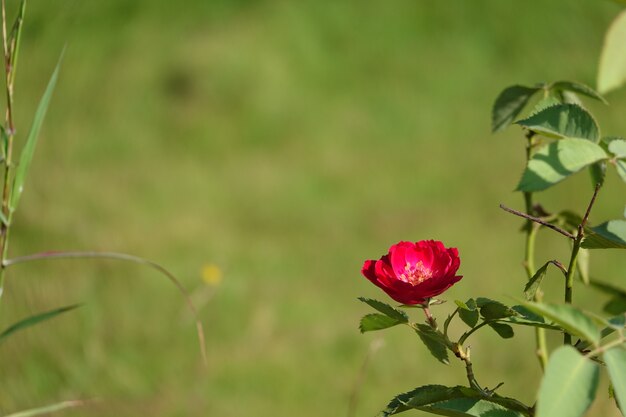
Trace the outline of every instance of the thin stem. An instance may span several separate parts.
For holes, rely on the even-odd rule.
[[[577,260],[583,239],[584,239],[584,229],[589,217],[592,208],[595,202],[600,189],[602,185],[598,184],[595,187],[593,195],[587,207],[584,217],[578,227],[577,234],[574,241],[567,271],[566,280],[565,278],[564,299],[565,303],[572,304],[573,300],[573,283],[577,265]],[[572,345],[572,336],[568,333],[564,333],[564,344],[568,345]]]
[[[425,305],[424,304],[423,310],[425,314],[428,323],[434,330],[438,330],[438,326],[436,321],[433,317],[430,311],[429,306],[429,299]]]
[[[457,307],[453,312],[453,313],[448,316],[444,323],[444,335],[447,339],[448,328],[454,316],[459,312],[459,308]]]
[[[551,229],[571,239],[575,239],[574,235],[559,227],[555,225],[543,220],[540,218],[518,211],[505,206],[504,204],[500,204],[500,208],[510,213],[526,219],[542,225]]]
[[[186,290],[176,276],[168,270],[155,262],[139,257],[123,253],[107,252],[86,251],[84,252],[45,252],[4,260],[2,264],[3,271],[7,267],[32,261],[55,259],[90,259],[99,258],[126,261],[148,266],[166,276],[177,288],[186,301],[189,309],[195,317],[197,333],[203,361],[206,366],[207,362],[204,330],[197,311]]]
[[[490,321],[483,321],[482,323],[476,326],[467,332],[464,333],[461,337],[458,342],[459,345],[464,345],[462,344],[466,341],[468,337],[479,329],[490,323]]]

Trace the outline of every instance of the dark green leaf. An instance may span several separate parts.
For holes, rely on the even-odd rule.
[[[479,319],[479,312],[476,310],[466,310],[460,309],[459,312],[459,316],[463,322],[472,328],[475,327]]]
[[[546,108],[516,123],[538,134],[549,137],[558,138],[574,138],[587,139],[594,142],[598,140],[599,136],[599,130],[596,121],[590,113],[578,105],[572,104],[558,104]]]
[[[541,282],[547,271],[547,268],[550,263],[551,262],[547,262],[540,268],[537,271],[533,276],[527,283],[524,289],[525,296],[528,301],[533,300],[538,289],[539,289]]]
[[[606,34],[602,51],[599,65],[597,85],[598,89],[601,93],[606,93],[619,87],[626,82],[626,59],[624,59],[624,51],[623,47],[626,43],[626,11],[623,11],[614,19]]]
[[[599,378],[599,372],[598,365],[581,355],[577,350],[570,346],[561,346],[551,356],[544,377],[541,384],[538,396],[536,417],[582,417],[594,400]]]
[[[597,162],[608,158],[607,154],[599,145],[584,139],[561,139],[541,148],[530,160],[517,187],[518,191],[532,192],[544,190],[586,167]]]
[[[31,316],[13,324],[3,331],[0,335],[0,343],[14,333],[55,317],[61,314],[73,310],[81,305],[70,305],[41,313]]]
[[[594,186],[597,184],[603,185],[606,177],[606,173],[607,163],[606,161],[601,161],[593,164],[589,166],[589,171],[592,183]]]
[[[362,297],[357,298],[363,302],[369,305],[378,311],[395,320],[401,323],[408,323],[408,317],[406,313],[391,306],[383,302],[374,299],[370,299]]]
[[[543,303],[528,302],[523,305],[535,313],[542,316],[547,319],[552,321],[564,329],[570,334],[575,335],[591,342],[596,346],[600,340],[600,331],[591,318],[575,307],[566,304],[562,305]]]
[[[445,364],[449,364],[446,342],[442,335],[426,325],[418,323],[416,331],[421,340],[426,346],[432,355],[439,361]]]
[[[501,323],[497,322],[493,322],[488,324],[491,328],[497,332],[502,338],[506,339],[511,338],[514,336],[514,332],[512,327],[506,324]]]
[[[480,309],[480,313],[483,318],[487,320],[494,320],[509,317],[518,314],[513,310],[500,302],[493,301],[484,304]]]
[[[585,229],[585,237],[582,242],[582,247],[590,249],[600,249],[611,248],[626,249],[626,220],[619,219],[617,220],[612,220],[601,224],[595,227]]]
[[[615,315],[621,314],[626,312],[626,296],[616,296],[610,300],[604,305],[603,309],[606,313],[610,314]]]
[[[361,320],[359,328],[362,334],[363,333],[370,331],[380,330],[395,326],[403,323],[399,321],[385,315],[376,313],[365,315]]]
[[[15,173],[9,206],[11,211],[15,211],[22,193],[26,175],[33,157],[41,127],[47,111],[58,77],[59,70],[62,57],[61,57],[51,77],[47,87],[43,95],[37,108],[31,129],[28,135],[26,143],[21,153],[18,166]]]
[[[528,412],[528,408],[516,400],[495,395],[485,398],[478,393],[468,388],[462,387],[447,387],[439,385],[428,385],[400,395],[393,399],[381,414],[382,417],[387,417],[411,409],[421,410],[433,414],[455,417],[521,417]]]
[[[591,88],[583,84],[575,82],[565,81],[559,81],[552,84],[551,87],[552,90],[567,91],[583,95],[597,100],[607,104],[607,102],[601,95]]]
[[[518,305],[511,307],[511,308],[518,313],[519,316],[514,316],[499,320],[499,322],[504,322],[510,324],[521,325],[542,328],[559,331],[564,331],[561,327],[551,323],[547,323],[543,317],[534,313],[523,306]]]
[[[503,90],[497,98],[492,109],[492,133],[503,130],[510,125],[523,109],[529,100],[540,89],[536,87],[529,87],[518,85],[514,85]]]
[[[613,387],[614,393],[623,415],[626,415],[626,350],[624,345],[612,348],[605,352],[603,356]]]

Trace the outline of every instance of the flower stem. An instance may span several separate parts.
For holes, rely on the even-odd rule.
[[[438,330],[438,326],[436,321],[433,317],[429,309],[429,306],[430,300],[426,300],[428,301],[424,304],[423,310],[425,314],[428,323],[434,330]]]

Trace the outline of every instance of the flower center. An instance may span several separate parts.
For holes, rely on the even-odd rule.
[[[405,272],[398,277],[403,281],[415,286],[432,277],[432,270],[424,266],[422,262],[420,260],[415,264],[406,263],[405,268]]]

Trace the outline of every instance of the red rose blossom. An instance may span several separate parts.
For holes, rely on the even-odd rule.
[[[457,248],[446,248],[441,241],[425,240],[415,243],[403,241],[391,246],[387,255],[382,256],[380,260],[367,260],[363,265],[362,274],[368,279],[387,293],[391,298],[400,303],[409,305],[422,304],[428,299],[442,293],[463,277],[455,275],[460,265]]]

